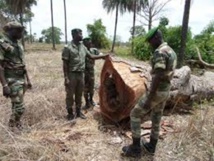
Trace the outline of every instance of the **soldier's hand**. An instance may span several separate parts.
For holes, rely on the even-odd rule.
[[[106,60],[107,59],[111,59],[110,55],[108,54],[106,54],[104,58]]]
[[[3,87],[3,96],[8,97],[10,96],[11,92],[11,91],[10,87],[6,85],[6,86]]]
[[[32,85],[31,82],[28,82],[27,84],[27,88],[30,89],[32,89]]]
[[[68,86],[70,82],[68,78],[65,78],[64,83],[65,86]]]

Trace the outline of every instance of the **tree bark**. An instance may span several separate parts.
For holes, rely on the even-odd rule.
[[[132,40],[131,53],[134,54],[134,44],[135,30],[136,16],[136,9],[137,5],[136,7],[137,3],[137,0],[135,0],[134,3],[133,17],[133,26],[132,30],[133,28],[132,33]]]
[[[67,18],[66,5],[66,0],[64,0],[64,13],[65,27],[65,42],[67,45]]]
[[[178,68],[182,67],[184,59],[185,52],[186,46],[186,42],[188,30],[189,16],[190,12],[191,0],[186,0],[185,3],[184,10],[183,19],[182,26],[181,41],[181,46],[180,51],[178,55]]]
[[[29,22],[30,34],[30,42],[32,45],[33,40],[32,39],[32,32],[31,19]]]
[[[55,37],[54,26],[53,13],[53,5],[52,0],[50,0],[51,12],[51,17],[52,31],[52,40],[53,50],[56,50],[55,45]]]
[[[116,39],[117,28],[118,18],[119,6],[119,2],[116,7],[116,11],[115,24],[114,35],[113,39],[111,52],[114,52],[114,48]]]
[[[151,83],[150,66],[146,65],[140,66],[133,69],[132,65],[126,62],[120,61],[113,61],[109,59],[106,59],[101,74],[101,84],[99,92],[100,104],[101,113],[106,120],[116,123],[120,122],[120,121],[129,117],[131,111],[139,99],[149,88]],[[214,94],[214,73],[210,72],[206,72],[201,76],[196,76],[191,74],[191,70],[187,65],[181,68],[176,70],[173,78],[171,82],[172,86],[170,92],[170,96],[166,104],[166,107],[175,110],[191,110],[193,102],[199,102],[203,99],[209,99],[213,98]]]

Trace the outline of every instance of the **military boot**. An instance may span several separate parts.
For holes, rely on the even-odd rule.
[[[125,156],[130,157],[140,157],[141,155],[141,151],[140,138],[132,138],[133,140],[133,144],[126,146],[123,147],[122,150],[123,151]]]
[[[89,109],[90,107],[90,102],[88,96],[88,94],[84,94],[85,101],[86,103],[84,107],[82,108],[85,110]]]
[[[24,129],[23,128],[22,124],[20,120],[21,120],[21,116],[22,114],[23,113],[19,114],[15,117],[16,125],[16,127],[20,130]]]
[[[9,127],[15,127],[16,126],[16,122],[15,119],[10,118],[8,124]]]
[[[89,101],[90,99],[90,103],[92,106],[96,106],[96,104],[93,99],[93,94],[90,94],[90,98]]]
[[[73,109],[72,108],[68,108],[67,106],[67,113],[68,111],[67,119],[69,120],[73,120],[74,118]]]
[[[86,117],[81,111],[79,107],[77,107],[76,110],[76,117],[79,117],[83,119],[86,119]]]
[[[151,137],[150,138],[150,142],[147,142],[143,139],[142,138],[142,143],[144,147],[147,151],[153,155],[154,155],[156,148],[156,147],[158,140]]]
[[[15,117],[16,118],[12,117],[11,117],[9,121],[8,126],[12,128],[15,127],[19,129],[20,130],[22,130],[23,129],[22,124],[20,120],[20,116],[19,118]]]

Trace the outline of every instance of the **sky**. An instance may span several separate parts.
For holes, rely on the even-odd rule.
[[[76,28],[81,28],[83,31],[83,36],[86,37],[88,36],[86,25],[89,24],[93,24],[94,20],[101,18],[104,26],[106,26],[107,36],[112,38],[114,31],[115,15],[115,11],[108,14],[102,7],[102,0],[66,0],[67,6],[67,22],[68,36],[68,40],[71,40],[71,29]],[[213,12],[214,4],[214,0],[206,0],[206,4],[204,0],[193,0],[190,13],[189,24],[194,35],[199,33],[208,25],[211,20],[214,20],[214,10]],[[32,21],[32,33],[36,33],[38,39],[41,35],[41,31],[50,27],[51,25],[50,0],[38,0],[37,5],[32,7],[32,10],[35,15]],[[181,25],[183,16],[184,4],[184,0],[171,0],[165,7],[165,11],[161,14],[169,19],[169,26]],[[133,20],[133,13],[126,13],[122,15],[120,13],[118,19],[117,35],[120,36],[122,41],[127,42],[131,35],[129,31],[132,26]],[[65,23],[64,22],[64,7],[63,0],[53,0],[54,22],[54,26],[59,27],[64,34]],[[136,25],[141,25],[140,21],[138,21],[143,19],[138,16],[137,19]],[[154,28],[159,22],[157,21],[152,24]],[[62,36],[62,40],[63,42],[66,36]],[[27,26],[27,30],[29,31],[29,26]],[[164,2],[165,0],[159,0]]]

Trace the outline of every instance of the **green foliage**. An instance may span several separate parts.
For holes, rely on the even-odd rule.
[[[139,25],[140,26],[135,26],[135,36],[134,34],[135,37],[145,35],[146,33],[145,28],[143,26]],[[131,36],[133,32],[133,27],[131,27],[130,32]]]
[[[102,24],[102,20],[100,19],[94,21],[94,24],[87,24],[87,30],[90,37],[92,41],[92,42],[96,48],[109,48],[110,46],[110,42],[106,36],[106,27]]]
[[[160,19],[159,26],[158,26],[161,31],[162,31],[163,37],[167,34],[167,26],[169,22],[168,18],[164,17],[161,17]]]
[[[167,28],[166,32],[164,36],[165,41],[170,45],[177,54],[179,53],[181,45],[181,35],[182,27],[180,26],[173,26],[175,27],[171,27]],[[194,58],[196,53],[195,54],[194,47],[194,40],[192,38],[192,34],[190,29],[189,27],[187,34],[186,46],[185,53],[185,59],[190,59]]]
[[[47,29],[42,30],[41,34],[44,36],[42,37],[46,43],[52,43],[52,27],[50,27]],[[54,27],[54,36],[55,42],[56,44],[60,44],[61,36],[62,35],[64,34],[62,33],[60,28],[56,27]]]
[[[15,20],[19,21],[19,16],[18,14],[22,13],[23,21],[25,23],[31,21],[34,15],[31,10],[31,8],[33,5],[37,5],[37,0],[0,0],[0,8],[1,14],[5,16],[6,18],[11,19],[17,19]]]
[[[180,49],[181,33],[181,26],[170,27],[166,28],[166,25],[168,25],[168,19],[164,18],[160,22],[160,23],[159,27],[163,34],[164,40],[173,48],[176,53],[178,53]],[[135,45],[134,50],[134,54],[138,59],[145,60],[149,60],[151,55],[152,50],[149,44],[145,42],[144,37],[145,36],[143,36],[135,38],[134,43]],[[192,35],[190,29],[189,29],[187,37],[186,58],[191,58],[195,54],[194,47],[194,42],[192,39]]]
[[[195,45],[197,45],[199,47],[202,57],[203,60],[209,63],[214,63],[214,55],[213,57],[214,49],[214,34],[213,36],[214,28],[214,21],[211,21],[204,29],[202,32],[194,37]],[[196,54],[195,55],[196,57]]]
[[[151,49],[149,45],[145,40],[144,36],[138,36],[140,37],[136,37],[134,40],[134,56],[138,59],[142,60],[146,61],[144,60],[149,60],[151,55]]]
[[[130,51],[131,52],[129,47],[125,46],[120,46],[115,48],[115,53],[117,56],[124,57],[131,57]]]

